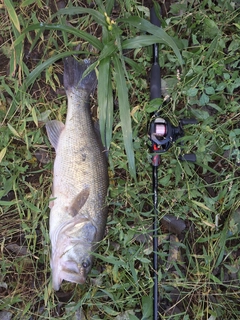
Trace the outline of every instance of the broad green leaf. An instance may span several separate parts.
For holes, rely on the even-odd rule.
[[[108,110],[107,108],[106,112],[107,110],[106,125],[106,146],[107,150],[109,150],[111,141],[112,140],[112,136],[113,118],[113,108],[114,110],[113,101],[113,95],[112,88],[111,73],[109,69],[108,89],[107,92]]]
[[[102,60],[101,60],[99,64],[98,85],[98,95],[99,115],[99,119],[100,131],[103,144],[106,146],[106,130],[107,114],[109,110],[108,91],[109,87],[108,84],[110,80],[109,74],[110,64],[110,59],[111,58],[107,57]]]
[[[106,3],[106,11],[108,15],[110,15],[113,7],[114,7],[115,3],[115,0],[108,0]]]
[[[99,11],[102,12],[106,12],[106,9],[104,5],[103,6],[103,1],[101,0],[96,0],[95,2],[97,6]]]
[[[206,38],[212,39],[221,33],[221,32],[218,26],[215,21],[209,18],[205,18],[203,22],[203,26],[204,34]]]
[[[42,5],[40,0],[35,1],[37,0],[26,0],[21,3],[21,7],[25,7],[37,2],[37,3],[40,8],[42,8]]]
[[[40,29],[44,32],[44,30],[58,30],[72,34],[87,41],[90,44],[99,50],[102,50],[103,46],[103,45],[100,40],[99,40],[94,36],[93,36],[87,32],[80,30],[70,26],[57,24],[49,24],[39,23],[30,26],[25,29],[24,29],[23,33],[26,33]],[[18,43],[23,40],[22,36],[20,39],[16,39],[15,43],[19,44]]]
[[[163,42],[172,48],[178,59],[180,64],[182,65],[183,63],[181,55],[179,50],[175,42],[163,29],[156,26],[144,19],[134,16],[127,18],[122,18],[118,20],[120,22],[127,23],[133,26],[138,29],[153,35],[157,37],[160,40],[157,42]]]
[[[166,41],[154,35],[141,35],[143,36],[138,36],[131,39],[126,39],[128,40],[123,41],[122,46],[123,49],[132,49],[139,48],[152,45],[152,44],[157,43],[166,43]]]
[[[130,107],[128,97],[128,91],[124,74],[124,71],[122,67],[122,64],[117,55],[116,54],[113,58],[116,73],[115,77],[118,96],[120,114],[121,124],[123,136],[124,144],[127,156],[129,168],[129,171],[132,177],[136,178],[136,173],[134,153],[133,147],[132,128],[131,124]]]
[[[97,23],[103,26],[107,26],[106,18],[105,18],[104,14],[103,14],[96,10],[88,8],[80,7],[73,7],[69,8],[66,8],[58,10],[52,17],[53,18],[58,15],[71,15],[84,14],[88,14],[92,16]]]
[[[187,96],[190,97],[195,97],[196,96],[198,92],[198,88],[189,88],[187,91]]]
[[[213,87],[209,86],[210,87],[205,87],[205,90],[206,94],[210,95],[215,94],[215,89]]]
[[[18,16],[14,8],[13,3],[11,0],[4,0],[4,3],[10,19],[13,23],[19,33],[21,32],[20,24],[19,21]]]
[[[112,42],[109,42],[105,45],[104,46],[102,50],[99,58],[100,60],[105,58],[109,56],[112,56],[117,49],[117,47],[114,42],[115,41],[110,41]]]
[[[204,105],[208,104],[209,100],[209,96],[207,95],[203,92],[199,100],[201,106],[206,106]]]
[[[22,89],[25,90],[34,82],[44,69],[51,65],[58,60],[62,59],[70,55],[74,55],[83,53],[82,51],[78,52],[79,51],[69,51],[67,52],[61,53],[54,56],[50,58],[44,62],[39,64],[26,78],[23,84]]]
[[[150,296],[143,296],[142,299],[142,311],[143,315],[142,319],[147,319],[152,318],[152,297]]]

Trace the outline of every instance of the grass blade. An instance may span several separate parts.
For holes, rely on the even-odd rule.
[[[38,7],[41,8],[42,8],[42,5],[40,0],[35,1],[37,0],[26,0],[22,2],[21,5],[22,9],[24,7],[26,7],[32,4],[37,2]]]
[[[100,131],[103,144],[105,145],[107,150],[109,150],[112,137],[113,114],[113,100],[112,87],[110,73],[110,56],[100,61],[99,67],[98,88],[98,97],[99,113],[99,117]]]
[[[114,109],[113,102],[113,96],[112,87],[111,76],[110,78],[111,73],[109,69],[108,89],[107,92],[107,97],[108,105],[106,121],[106,146],[107,150],[109,150],[111,141],[112,140],[112,136],[113,118],[113,107]]]
[[[16,28],[19,33],[21,32],[19,20],[15,10],[13,4],[11,0],[4,0],[5,6],[8,13],[10,19]]]
[[[103,45],[95,36],[94,36],[84,31],[76,29],[76,28],[64,25],[56,24],[49,24],[40,23],[29,26],[23,31],[23,33],[27,33],[35,30],[42,29],[42,31],[47,30],[58,30],[72,34],[76,36],[85,40],[97,49],[102,51]],[[15,43],[19,44],[18,43],[23,40],[21,36],[20,35],[21,39],[17,38],[15,42]]]
[[[150,35],[141,35],[143,36],[138,36],[131,39],[128,39],[122,42],[122,48],[125,49],[132,49],[139,48],[152,45],[152,44],[157,43],[165,43],[167,42],[163,39],[156,36]]]
[[[58,15],[69,15],[84,14],[88,14],[92,16],[97,23],[103,26],[107,26],[106,20],[104,15],[100,13],[100,12],[93,9],[86,8],[82,7],[73,7],[71,8],[66,8],[58,10],[58,11],[56,14],[52,15],[52,19],[53,18]]]
[[[0,163],[1,163],[6,153],[7,149],[7,147],[5,147],[1,150],[0,155]]]
[[[25,90],[34,82],[44,69],[51,65],[58,60],[62,59],[70,55],[74,55],[86,53],[87,52],[77,51],[67,51],[69,52],[64,52],[56,55],[50,58],[44,62],[39,64],[26,78],[24,82],[22,90]]]
[[[103,144],[106,146],[106,119],[108,108],[108,84],[107,86],[109,79],[109,74],[110,58],[108,57],[106,58],[101,60],[99,66],[98,87],[98,95],[99,115],[99,119],[100,131]]]
[[[126,18],[122,18],[118,20],[120,22],[127,23],[133,26],[138,29],[151,34],[157,37],[158,41],[157,41],[158,43],[161,39],[161,42],[165,43],[172,48],[178,59],[180,64],[182,65],[183,63],[181,55],[179,50],[176,44],[172,38],[161,28],[158,27],[154,25],[148,21],[139,17],[133,16],[132,17]]]
[[[110,42],[105,45],[104,46],[102,50],[99,58],[100,60],[112,55],[116,52],[117,48],[117,47],[114,42],[115,41],[112,41]]]
[[[133,178],[136,178],[136,174],[135,161],[133,146],[132,135],[132,131],[130,111],[130,107],[128,97],[128,91],[125,78],[123,69],[122,64],[117,55],[116,54],[113,58],[116,74],[115,78],[118,95],[120,114],[122,130],[125,149],[126,151],[130,173]]]

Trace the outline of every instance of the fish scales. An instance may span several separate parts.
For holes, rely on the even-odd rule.
[[[53,289],[58,290],[63,279],[77,283],[84,283],[87,275],[91,268],[93,259],[91,252],[95,250],[98,242],[102,239],[106,225],[107,211],[105,200],[107,194],[108,182],[107,161],[100,138],[96,132],[92,122],[89,104],[89,97],[96,84],[96,74],[92,72],[80,81],[83,73],[90,63],[79,64],[74,58],[70,57],[64,61],[64,86],[67,94],[68,102],[67,116],[65,124],[55,120],[48,122],[46,126],[49,139],[56,151],[56,157],[54,163],[54,169],[52,195],[50,218],[51,262]]]

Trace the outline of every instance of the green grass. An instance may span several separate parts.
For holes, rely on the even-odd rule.
[[[8,0],[0,8],[1,19],[0,42],[0,226],[1,233],[0,284],[0,311],[9,311],[14,319],[77,319],[76,310],[84,312],[86,319],[152,319],[152,240],[139,241],[137,235],[147,235],[152,223],[152,171],[147,130],[151,115],[158,107],[158,102],[149,102],[149,79],[152,52],[151,44],[158,40],[160,49],[160,63],[170,99],[162,106],[162,117],[168,117],[176,126],[180,118],[196,117],[198,125],[187,127],[183,145],[176,144],[163,156],[159,172],[159,220],[168,213],[185,220],[186,228],[183,234],[177,237],[172,235],[161,225],[159,232],[159,282],[161,319],[186,319],[232,320],[240,318],[239,298],[240,250],[239,236],[240,226],[239,206],[240,124],[239,104],[240,98],[240,66],[239,5],[233,1],[191,1],[172,4],[167,16],[162,19],[162,30],[151,29],[148,22],[149,12],[145,5],[134,1],[122,1],[114,6],[114,1],[96,1],[96,6],[90,9],[85,2],[69,0],[68,7],[57,13],[53,4],[47,6],[41,1],[22,1],[21,4]],[[110,191],[108,201],[110,210],[106,234],[96,255],[96,261],[87,283],[83,286],[64,282],[60,294],[52,291],[49,265],[50,245],[48,233],[48,200],[51,193],[53,153],[44,127],[47,117],[64,121],[66,113],[66,97],[61,88],[62,58],[72,53],[78,45],[79,56],[95,56],[99,79],[98,91],[91,104],[100,106],[98,112],[102,137],[109,150]],[[178,161],[179,154],[196,152],[197,164]]]

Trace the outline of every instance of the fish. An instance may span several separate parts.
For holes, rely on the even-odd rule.
[[[46,123],[46,129],[48,138],[56,153],[53,168],[53,176],[52,193],[49,204],[50,210],[49,231],[51,246],[51,255],[50,262],[52,277],[52,286],[55,291],[59,290],[63,280],[79,284],[84,284],[93,264],[93,252],[97,250],[98,244],[104,237],[107,219],[108,209],[106,203],[106,198],[108,190],[108,168],[107,157],[99,134],[92,120],[90,108],[90,96],[96,88],[97,82],[95,70],[83,77],[84,73],[91,64],[90,60],[77,61],[74,57],[70,56],[64,59],[64,67],[63,80],[68,102],[66,119],[65,124],[57,120],[51,120]]]

